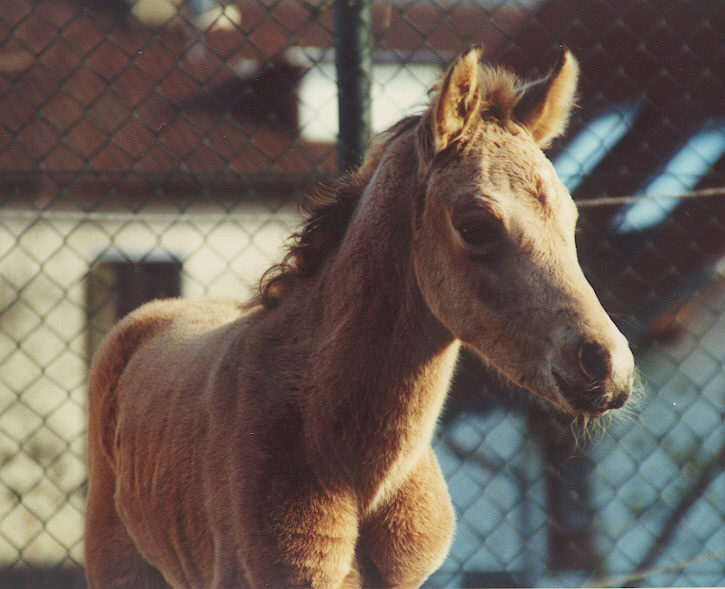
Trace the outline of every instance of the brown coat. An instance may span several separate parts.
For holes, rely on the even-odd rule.
[[[361,170],[343,181],[330,199],[316,206],[285,261],[266,275],[257,304],[229,301],[155,301],[130,314],[110,333],[95,359],[89,390],[89,450],[90,480],[86,535],[87,570],[90,587],[337,587],[380,586],[417,587],[441,564],[449,549],[454,528],[454,512],[431,443],[462,341],[508,376],[576,416],[590,418],[622,405],[630,393],[633,367],[627,344],[603,311],[578,267],[574,245],[575,207],[539,148],[564,129],[576,85],[576,64],[568,52],[548,79],[526,88],[504,71],[479,67],[481,48],[472,48],[451,65],[425,116],[404,120],[378,139]]]

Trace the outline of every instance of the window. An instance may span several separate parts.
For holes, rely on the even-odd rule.
[[[438,63],[410,62],[389,54],[376,54],[372,71],[371,105],[372,132],[383,131],[405,116],[422,110],[426,103],[426,92],[435,83],[442,70]],[[338,131],[338,110],[335,66],[332,51],[320,51],[308,48],[300,48],[298,54],[312,63],[301,80],[299,90],[300,114],[300,128],[303,139],[315,142],[336,142]]]
[[[130,2],[132,14],[143,23],[152,26],[166,26],[180,13],[182,4],[189,10],[192,23],[200,30],[205,31],[238,29],[241,25],[242,17],[239,7],[231,3],[223,3],[218,0],[187,0],[181,3],[177,2],[153,0],[137,0]],[[119,6],[123,2],[116,2]]]
[[[677,197],[693,190],[710,170],[725,153],[725,120],[703,127],[688,139],[669,160],[664,167],[641,189],[640,194],[649,198],[641,200],[630,205],[613,220],[613,226],[618,234],[624,234],[644,230],[657,226],[677,207],[681,200]]]
[[[103,257],[93,265],[87,279],[87,299],[89,318],[88,347],[90,360],[106,334],[116,322],[128,313],[146,302],[158,298],[179,297],[181,290],[181,262],[167,256],[163,259],[156,259],[133,261],[123,257]]]
[[[640,110],[640,103],[632,102],[627,102],[615,105],[606,109],[593,119],[569,142],[555,160],[554,165],[559,176],[570,192],[574,191],[579,185],[597,166],[631,128]]]

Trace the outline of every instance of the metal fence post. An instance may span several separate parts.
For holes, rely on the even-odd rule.
[[[371,104],[370,94],[372,69],[370,0],[337,0],[335,8],[335,56],[338,91],[339,133],[338,144],[338,168],[341,174],[361,164],[370,136],[371,122],[370,108]]]

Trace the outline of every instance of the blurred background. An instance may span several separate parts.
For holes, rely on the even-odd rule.
[[[85,390],[88,367],[100,339],[118,318],[148,299],[164,296],[248,296],[264,269],[280,258],[284,239],[298,223],[297,208],[303,193],[354,165],[369,134],[425,107],[428,88],[451,59],[471,42],[484,42],[487,58],[532,79],[547,73],[564,44],[579,58],[582,72],[579,103],[568,133],[548,153],[580,207],[579,251],[585,272],[635,351],[646,392],[640,403],[591,439],[578,439],[566,418],[488,373],[476,359],[464,354],[435,445],[459,516],[458,530],[450,556],[428,583],[430,587],[538,586],[725,586],[725,72],[725,3],[706,0],[309,0],[0,0],[0,587],[83,587],[83,515],[85,499]]]

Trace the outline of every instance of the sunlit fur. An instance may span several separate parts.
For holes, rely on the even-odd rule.
[[[431,442],[462,342],[516,383],[583,420],[603,415],[628,400],[634,364],[627,344],[601,306],[578,266],[574,241],[576,207],[539,147],[563,130],[574,95],[576,64],[568,52],[549,78],[531,86],[498,69],[479,67],[480,47],[464,52],[447,71],[422,116],[404,120],[375,141],[361,169],[318,197],[284,260],[265,275],[256,300],[165,300],[149,303],[127,316],[111,331],[96,356],[90,377],[88,411],[89,488],[85,540],[87,574],[90,588],[191,587],[195,588],[320,587],[418,587],[444,561],[454,532],[454,511]]]

